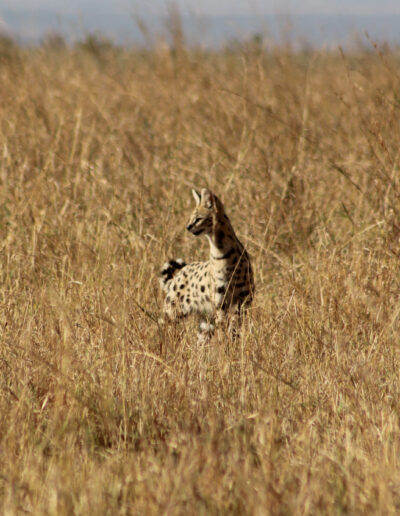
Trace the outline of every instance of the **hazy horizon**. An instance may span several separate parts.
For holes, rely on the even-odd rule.
[[[61,0],[2,0],[0,7],[0,30],[24,42],[38,42],[49,33],[58,32],[69,41],[80,39],[88,33],[97,32],[119,43],[141,44],[145,43],[136,21],[138,17],[144,20],[151,34],[155,36],[165,34],[165,23],[170,7],[174,5],[180,13],[187,43],[208,46],[220,46],[233,39],[245,39],[256,33],[265,35],[271,39],[278,40],[283,37],[295,40],[300,39],[317,46],[344,44],[350,41],[356,33],[362,35],[367,31],[373,39],[400,44],[400,3],[393,0],[385,0],[379,4],[374,0],[335,1],[335,5],[322,0],[304,0],[300,5],[293,1],[279,2],[272,0],[262,2],[255,0],[220,0],[217,4],[209,0],[204,0],[199,8],[193,0],[178,1],[173,4],[161,0],[153,0],[150,4],[139,1],[120,0],[115,4],[105,0],[70,0],[67,4]]]
[[[69,0],[67,4],[64,0],[1,0],[0,9],[10,9],[16,11],[30,11],[38,9],[42,9],[60,14],[67,13],[72,14],[90,10],[94,13],[100,10],[109,12],[126,11],[132,11],[144,15],[165,14],[171,6],[175,6],[184,15],[189,13],[193,14],[214,16],[221,15],[274,15],[278,14],[295,15],[309,14],[330,15],[369,15],[400,14],[400,6],[398,0],[383,0],[379,2],[375,0],[337,0],[333,3],[326,0],[304,0],[300,3],[295,0],[218,0],[202,0],[201,5],[194,0],[154,0],[150,3],[142,0],[118,0],[114,2],[107,0]]]

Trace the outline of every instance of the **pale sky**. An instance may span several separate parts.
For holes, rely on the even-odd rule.
[[[343,41],[349,34],[368,32],[376,40],[400,43],[400,0],[0,0],[0,33],[4,32],[26,41],[38,41],[45,35],[53,31],[59,32],[71,40],[81,39],[88,32],[98,32],[116,41],[141,41],[141,34],[135,21],[138,18],[146,21],[151,31],[156,31],[163,25],[154,21],[167,19],[168,7],[175,6],[185,21],[185,33],[190,34],[191,42],[218,44],[237,37],[244,37],[267,30],[274,38],[278,33],[277,24],[270,20],[265,26],[265,17],[283,20],[282,16],[294,22],[293,34],[303,36],[310,42],[317,44],[332,44]],[[196,40],[194,33],[196,27],[186,20],[200,20],[208,16],[206,33],[201,29]],[[314,15],[321,18],[316,21],[302,21],[301,15]],[[222,20],[231,17],[225,25]],[[328,15],[343,15],[338,18]],[[232,17],[237,17],[233,23]]]
[[[3,8],[15,10],[28,10],[43,9],[53,12],[70,14],[91,8],[95,11],[99,9],[103,11],[135,11],[142,15],[151,14],[165,14],[167,4],[176,4],[182,14],[192,13],[202,15],[241,15],[258,14],[262,15],[269,14],[345,14],[362,15],[385,14],[400,14],[400,0],[272,0],[178,0],[171,2],[164,0],[34,0],[0,0],[0,13]]]

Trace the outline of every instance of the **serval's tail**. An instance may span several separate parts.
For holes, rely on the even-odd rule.
[[[160,277],[160,282],[162,289],[166,292],[168,292],[169,284],[177,270],[181,270],[187,264],[181,259],[174,260],[172,259],[165,263],[161,270]]]

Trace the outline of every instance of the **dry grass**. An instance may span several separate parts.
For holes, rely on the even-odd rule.
[[[4,514],[318,514],[395,514],[400,510],[400,412],[399,141],[399,55],[388,51],[345,56],[333,54],[294,54],[283,48],[267,53],[251,47],[229,53],[209,54],[178,47],[174,52],[161,48],[145,53],[103,48],[21,50],[3,45],[0,54],[0,278],[0,511]],[[166,257],[203,258],[208,252],[206,244],[185,233],[184,226],[192,205],[189,186],[208,186],[220,195],[240,237],[253,257],[258,294],[239,342],[217,339],[208,347],[197,347],[195,321],[162,331],[138,305],[157,313],[162,299],[155,276]]]

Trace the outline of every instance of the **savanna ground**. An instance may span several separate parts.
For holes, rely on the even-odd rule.
[[[114,48],[89,39],[84,45],[68,48],[54,44],[26,50],[3,41],[0,54],[0,343],[0,513],[5,514],[337,514],[392,514],[400,512],[400,323],[399,228],[400,54],[395,50],[369,47],[354,53],[294,52],[288,47],[262,49],[255,43],[216,53],[186,49],[177,41],[173,50],[162,45],[146,52]],[[209,346],[196,345],[196,321],[160,329],[155,322],[162,300],[156,275],[165,258],[203,259],[209,254],[205,240],[197,240],[183,229],[194,204],[189,188],[208,186],[222,198],[239,236],[252,255],[258,292],[238,342],[217,336]]]

